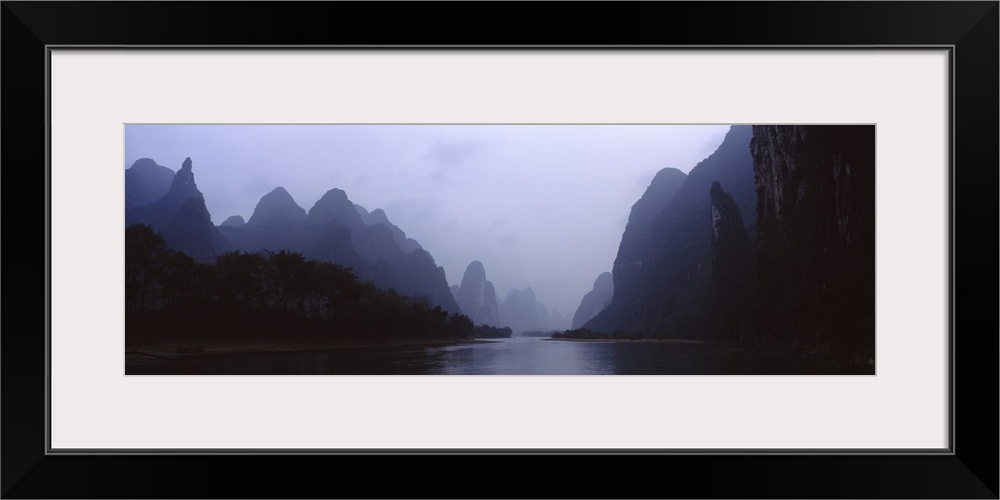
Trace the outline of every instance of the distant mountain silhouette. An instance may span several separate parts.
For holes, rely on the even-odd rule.
[[[332,262],[352,269],[362,279],[371,281],[381,288],[392,289],[403,295],[425,299],[433,306],[439,306],[447,312],[458,312],[459,308],[446,282],[443,269],[436,265],[433,258],[414,241],[406,238],[404,233],[389,221],[381,208],[369,213],[361,207],[352,203],[344,191],[336,188],[327,191],[307,212],[299,206],[285,189],[279,187],[262,197],[244,228],[224,227],[219,229],[242,251],[285,250],[301,252],[308,258]]]
[[[309,211],[308,216],[310,222],[314,225],[322,225],[334,222],[350,227],[361,227],[365,225],[355,206],[349,199],[345,191],[334,188],[327,191],[314,205]]]
[[[152,203],[166,194],[170,189],[175,173],[174,171],[166,167],[158,165],[153,159],[143,158],[134,162],[130,168],[125,170],[125,208],[128,209]]]
[[[548,329],[555,330],[565,330],[569,327],[570,323],[567,318],[560,313],[558,309],[553,308],[550,315],[550,321],[549,319]]]
[[[547,307],[540,301],[536,300],[536,307],[539,324],[539,330],[548,329],[550,325],[551,319],[550,314]]]
[[[243,228],[246,223],[242,216],[237,215],[231,216],[221,223],[219,227],[224,227]]]
[[[510,327],[515,334],[527,331],[534,331],[543,330],[545,327],[539,314],[544,307],[539,305],[532,287],[527,287],[523,289],[513,289],[509,291],[500,307],[500,321],[503,326]],[[547,316],[547,310],[544,315]]]
[[[125,216],[126,226],[137,223],[148,224],[161,233],[169,246],[190,256],[200,262],[212,262],[214,258],[230,248],[229,243],[212,223],[202,194],[197,188],[194,178],[191,159],[187,158],[173,178],[169,189],[164,195],[150,203],[126,209]]]
[[[353,205],[364,223],[370,226],[381,224],[389,228],[397,245],[405,252],[409,252],[422,248],[415,240],[406,237],[406,234],[401,229],[390,222],[385,213],[381,208],[376,209],[370,212],[360,205]]]
[[[478,325],[500,326],[499,309],[493,283],[487,280],[485,269],[482,263],[478,261],[474,261],[468,265],[463,277],[461,285],[455,296],[461,311]]]
[[[302,252],[312,235],[305,212],[284,188],[277,187],[265,195],[258,201],[252,214],[247,222],[241,226],[237,224],[221,224],[219,229],[236,249],[247,252],[253,252],[289,250]],[[238,216],[227,218],[228,222]]]
[[[173,176],[166,191],[154,201],[126,208],[126,226],[137,223],[148,224],[161,233],[169,246],[201,262],[213,262],[216,257],[230,250],[250,252],[277,252],[285,250],[301,253],[308,258],[327,261],[351,268],[362,279],[409,297],[425,299],[432,307],[437,306],[448,312],[459,312],[459,308],[448,287],[443,268],[436,265],[432,256],[390,222],[381,208],[369,213],[361,207],[356,208],[341,189],[330,189],[307,213],[284,188],[278,187],[261,197],[248,221],[239,216],[231,216],[218,226],[213,225],[202,194],[197,188],[192,170],[192,160],[188,158],[176,174],[148,159],[138,160],[126,173],[126,198],[129,204],[144,200],[159,189],[165,171]]]
[[[571,328],[576,329],[583,327],[589,321],[610,304],[613,296],[614,285],[612,273],[608,272],[604,272],[598,276],[591,291],[584,295],[578,308],[573,317]]]
[[[306,211],[298,206],[289,193],[282,187],[278,187],[261,198],[247,224],[253,227],[288,227],[306,222]]]

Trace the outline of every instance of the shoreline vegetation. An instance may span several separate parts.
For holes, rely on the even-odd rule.
[[[467,316],[431,306],[428,300],[408,297],[361,280],[351,269],[326,262],[305,259],[302,254],[287,251],[258,253],[232,252],[221,255],[211,264],[198,263],[185,254],[169,248],[161,235],[148,225],[133,225],[126,228],[125,292],[126,302],[124,351],[126,368],[178,360],[351,349],[423,347],[489,342],[484,338],[510,338],[511,329],[476,325]]]
[[[335,346],[395,342],[424,343],[490,337],[496,338],[510,336],[510,329],[476,325],[467,316],[431,305],[429,300],[404,296],[391,289],[383,291],[370,282],[363,281],[350,269],[327,262],[305,259],[302,254],[287,251],[257,253],[229,252],[220,256],[211,264],[198,263],[184,253],[171,250],[161,235],[150,226],[138,224],[127,227],[125,233],[125,345],[176,345],[179,354],[196,354],[209,344],[230,345],[258,345]]]

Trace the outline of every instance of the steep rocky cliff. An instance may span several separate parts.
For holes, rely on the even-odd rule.
[[[755,330],[758,335],[810,348],[817,346],[849,351],[854,356],[875,355],[875,126],[753,126],[752,150],[758,201],[758,290],[755,300]]]
[[[583,327],[591,329],[609,331],[617,329],[636,334],[672,337],[696,337],[704,334],[708,295],[711,287],[711,249],[712,227],[710,190],[715,181],[724,184],[741,214],[746,228],[755,228],[756,202],[752,160],[749,149],[751,126],[733,126],[715,152],[694,167],[672,195],[658,194],[653,185],[646,191],[655,203],[648,203],[653,211],[661,207],[649,220],[645,203],[633,206],[633,215],[642,207],[642,219],[649,221],[639,226],[638,234],[624,234],[614,269],[614,295],[611,304]]]
[[[655,241],[658,228],[655,227],[662,213],[687,178],[686,174],[674,168],[664,168],[657,173],[643,195],[631,208],[627,225],[622,237],[613,267],[613,279],[623,285],[640,282],[644,273],[648,272],[658,252]]]
[[[705,319],[709,336],[733,340],[743,337],[750,332],[750,317],[748,308],[755,284],[756,272],[755,252],[750,244],[739,209],[734,201],[722,188],[717,181],[710,189],[712,232],[711,240],[712,262],[712,280],[707,303],[708,315]]]
[[[200,262],[212,262],[216,256],[228,250],[231,246],[212,222],[202,194],[197,187],[194,179],[192,159],[187,158],[173,178],[169,189],[165,194],[151,203],[127,209],[125,213],[126,226],[137,223],[148,224],[162,234],[168,245]]]

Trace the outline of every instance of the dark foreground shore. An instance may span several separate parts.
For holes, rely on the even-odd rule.
[[[329,340],[315,341],[268,342],[262,341],[239,342],[235,341],[158,341],[127,344],[125,350],[125,366],[127,375],[130,368],[168,361],[174,361],[233,357],[256,355],[333,351],[355,349],[386,348],[428,347],[489,342],[489,340],[444,338],[418,339],[357,337],[348,337]]]
[[[561,337],[559,338],[547,338],[542,340],[551,341],[582,342],[597,343],[656,343],[679,344],[704,344],[704,341],[683,339],[659,338],[614,339],[598,338],[589,339],[585,338],[571,338]]]
[[[680,339],[590,340],[577,339],[559,342],[538,338],[519,338],[496,340],[433,338],[406,339],[396,338],[341,339],[321,342],[221,342],[194,344],[161,341],[130,344],[125,357],[125,375],[873,375],[874,365],[848,365],[819,357],[790,354],[783,352]]]
[[[574,338],[561,337],[557,338],[544,339],[550,341],[596,343],[614,343],[637,344],[645,343],[660,344],[679,344],[702,345],[734,353],[742,353],[750,355],[775,356],[794,358],[806,361],[818,362],[843,367],[848,373],[856,373],[875,374],[875,359],[871,356],[850,356],[836,353],[828,349],[798,349],[776,344],[757,343],[751,344],[742,344],[682,339],[660,338],[609,339],[603,338]]]

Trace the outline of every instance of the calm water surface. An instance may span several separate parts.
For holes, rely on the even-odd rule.
[[[770,354],[742,352],[713,345],[640,342],[605,343],[556,341],[538,338],[495,339],[485,343],[424,347],[385,347],[342,349],[325,351],[226,355],[170,360],[126,362],[126,374],[195,374],[324,375],[657,375],[814,374],[855,374],[864,372],[820,361]]]

